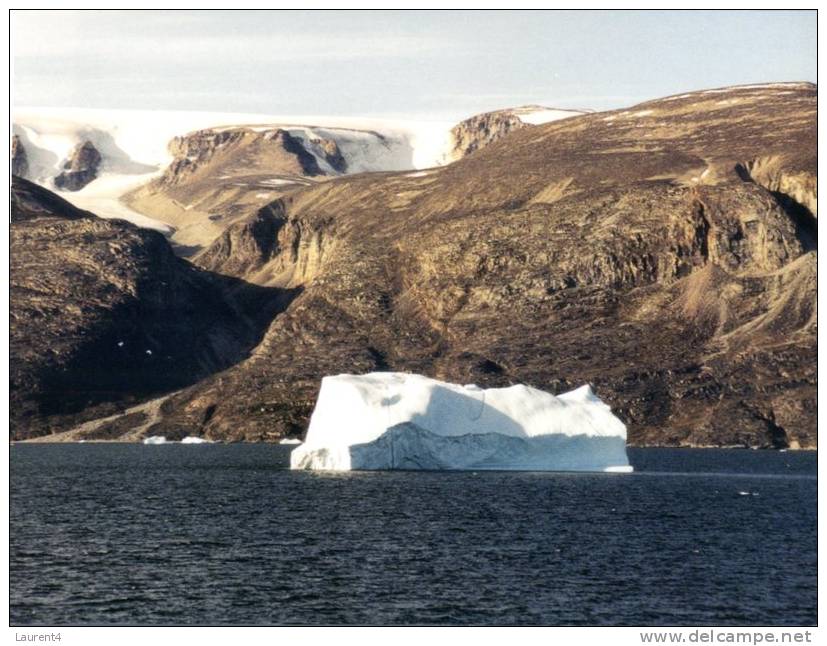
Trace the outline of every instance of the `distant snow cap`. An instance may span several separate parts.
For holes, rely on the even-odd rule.
[[[538,125],[551,122],[574,117],[581,116],[588,113],[587,111],[566,109],[548,108],[540,106],[527,106],[523,108],[515,109],[514,112],[522,122],[534,125]]]

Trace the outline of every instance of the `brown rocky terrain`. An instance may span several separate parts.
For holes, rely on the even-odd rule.
[[[523,120],[527,114],[548,109],[541,106],[525,106],[518,108],[511,108],[478,114],[462,121],[452,128],[450,132],[451,147],[447,155],[447,161],[451,162],[462,158],[504,137],[512,131],[526,127],[532,127],[531,123]],[[584,114],[583,111],[562,111],[569,112],[571,117]]]
[[[125,202],[137,211],[177,227],[175,239],[178,244],[197,250],[213,241],[224,229],[240,217],[248,215],[283,194],[285,190],[313,183],[314,178],[322,178],[326,173],[306,146],[314,147],[333,172],[343,171],[347,165],[335,141],[318,138],[306,143],[283,128],[242,127],[209,128],[174,138],[168,147],[174,158],[163,174],[157,179],[125,196]]]
[[[70,191],[78,191],[96,178],[102,159],[100,152],[90,141],[85,141],[75,146],[69,156],[64,162],[62,172],[54,178],[54,183],[57,188]]]
[[[585,115],[514,131],[450,166],[417,173],[377,173],[344,177],[289,192],[239,219],[194,260],[204,271],[269,289],[302,291],[285,310],[273,317],[251,356],[164,399],[148,432],[170,436],[198,434],[215,439],[273,440],[303,433],[322,375],[343,372],[409,370],[452,381],[492,386],[522,382],[557,393],[588,381],[628,424],[630,443],[640,445],[816,447],[816,302],[817,212],[816,87],[810,84],[778,84],[697,92],[645,103],[629,109]]]
[[[814,446],[816,401],[815,87],[797,85],[724,90],[656,101],[627,110],[585,116],[520,131],[455,164],[414,178],[397,175],[340,179],[284,198],[277,239],[242,271],[229,260],[217,261],[221,241],[198,260],[213,270],[251,277],[263,284],[305,287],[302,296],[273,323],[252,358],[223,374],[220,390],[209,380],[167,402],[168,424],[196,425],[199,409],[216,404],[209,422],[198,430],[214,437],[275,437],[286,431],[299,433],[322,374],[380,369],[414,370],[449,380],[490,385],[525,382],[556,391],[590,381],[628,422],[633,444]]]
[[[148,398],[188,385],[241,359],[259,339],[263,326],[290,297],[283,291],[259,287],[201,270],[175,256],[163,235],[117,220],[103,220],[77,208],[45,189],[15,176],[11,189],[10,435],[14,440],[64,430],[84,421],[117,412]]]

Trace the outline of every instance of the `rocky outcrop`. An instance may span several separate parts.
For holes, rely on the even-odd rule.
[[[12,135],[11,146],[11,171],[13,175],[24,178],[28,175],[29,167],[27,154],[25,148],[18,135]]]
[[[309,141],[314,145],[318,146],[326,162],[336,171],[342,173],[347,172],[347,162],[339,148],[338,144],[333,139],[318,138],[314,138]]]
[[[116,220],[105,220],[76,209],[47,190],[15,177],[11,193],[10,367],[11,439],[22,439],[68,429],[88,419],[107,416],[143,400],[186,386],[239,360],[259,339],[263,327],[284,303],[285,293],[206,273],[175,256],[163,235]]]
[[[169,187],[195,182],[205,177],[243,172],[248,174],[257,168],[266,166],[271,174],[286,173],[313,176],[321,173],[315,157],[304,148],[302,141],[285,130],[277,128],[272,130],[258,131],[246,128],[222,128],[201,130],[172,140],[168,148],[175,157],[157,183],[162,186]]]
[[[496,141],[501,139],[513,131],[534,125],[535,117],[541,122],[550,121],[581,115],[586,112],[575,110],[557,110],[535,105],[530,105],[478,114],[462,121],[452,128],[449,134],[451,146],[444,159],[446,163],[455,161],[475,152]]]
[[[456,160],[468,155],[503,137],[512,131],[528,126],[512,110],[504,110],[485,113],[474,116],[459,123],[451,129],[450,134],[452,146],[447,158],[451,161]]]
[[[283,128],[245,127],[227,127],[202,130],[172,140],[169,146],[174,158],[161,176],[124,196],[124,201],[134,210],[175,227],[174,242],[189,255],[196,255],[240,218],[250,215],[289,190],[312,183],[326,173],[333,173],[325,162],[325,153],[321,148]],[[340,163],[332,156],[338,148],[327,146],[333,163]]]
[[[250,219],[232,225],[206,250],[197,257],[198,264],[206,269],[226,275],[235,276],[251,275],[272,259],[281,249],[279,234],[286,221],[283,202],[277,201],[259,209]]]
[[[102,158],[99,152],[89,140],[75,146],[67,159],[63,164],[61,173],[54,178],[54,183],[57,188],[69,191],[78,191],[84,187],[96,178]]]
[[[742,179],[752,181],[775,193],[782,193],[807,209],[813,216],[817,218],[817,184],[816,177],[806,172],[801,172],[793,174],[786,172],[786,164],[780,156],[766,156],[740,163],[736,167],[736,171]]]

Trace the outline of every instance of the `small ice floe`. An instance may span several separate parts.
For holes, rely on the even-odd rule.
[[[117,344],[118,347],[122,347],[124,346],[124,342],[122,341],[118,341]]]
[[[195,436],[187,436],[181,440],[181,444],[200,444],[211,443],[210,441],[204,438]]]
[[[149,349],[148,349],[144,352],[148,355],[151,356],[153,354],[151,350]]]
[[[143,439],[143,444],[156,445],[168,443],[167,442],[166,438],[163,436],[151,436]]]
[[[738,491],[738,495],[743,496],[759,496],[759,492],[742,491]]]
[[[297,438],[283,438],[279,443],[279,444],[284,445],[297,445],[303,443]]]

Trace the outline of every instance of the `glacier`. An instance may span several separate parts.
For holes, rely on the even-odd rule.
[[[304,443],[291,452],[291,469],[336,470],[439,469],[632,472],[626,453],[626,427],[587,385],[557,396],[526,385],[486,389],[473,385],[455,385],[412,373],[374,373],[359,375],[340,375],[324,377]]]

